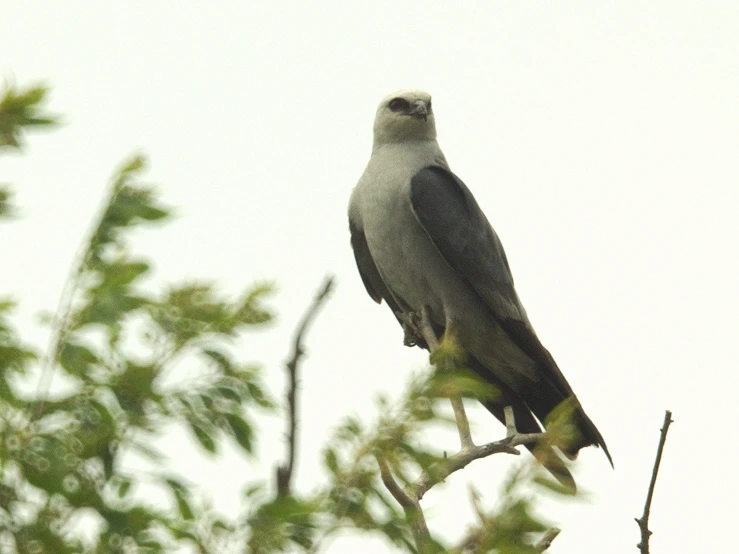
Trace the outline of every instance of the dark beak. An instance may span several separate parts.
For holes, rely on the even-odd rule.
[[[408,114],[413,117],[418,119],[422,119],[426,121],[428,117],[428,109],[426,104],[421,100],[417,100],[413,105]]]

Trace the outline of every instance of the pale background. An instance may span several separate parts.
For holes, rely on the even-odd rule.
[[[593,492],[587,504],[542,504],[543,512],[564,528],[551,553],[634,552],[638,534],[633,518],[641,513],[664,409],[675,411],[651,518],[653,552],[730,552],[736,549],[737,445],[735,439],[737,372],[737,213],[739,194],[739,2],[734,1],[304,2],[23,2],[4,1],[0,21],[0,71],[20,84],[43,79],[53,87],[50,107],[64,116],[65,125],[56,132],[31,136],[25,155],[0,158],[0,179],[14,184],[24,218],[0,228],[0,289],[22,300],[18,321],[27,339],[45,340],[33,314],[55,306],[69,265],[117,163],[137,148],[151,156],[150,180],[160,184],[164,200],[177,208],[178,219],[165,229],[143,235],[136,250],[157,259],[155,284],[185,277],[210,277],[232,294],[256,279],[274,279],[281,289],[272,301],[279,322],[245,342],[244,356],[265,362],[274,392],[283,391],[282,367],[294,325],[325,273],[336,274],[339,287],[309,337],[309,357],[303,366],[298,489],[309,490],[321,481],[319,449],[340,417],[353,411],[370,420],[377,390],[398,395],[410,372],[424,366],[424,352],[401,346],[402,333],[387,308],[371,303],[357,274],[348,241],[346,201],[370,154],[373,113],[380,98],[397,87],[424,88],[433,94],[440,141],[453,170],[470,186],[505,245],[520,295],[544,344],[550,349],[608,443],[617,468],[613,472],[598,449],[583,451],[576,471],[579,484]],[[471,518],[466,482],[474,482],[490,503],[514,458],[500,455],[474,464],[428,495],[425,501],[430,527],[450,538],[459,536]],[[234,453],[217,465],[190,454],[190,445],[179,436],[162,441],[184,471],[202,481],[224,513],[236,508],[240,480],[271,474],[271,465],[254,468]],[[387,552],[386,543],[360,536],[331,542],[326,552]],[[500,438],[504,430],[484,409],[470,409],[478,442]],[[265,461],[282,456],[282,423],[270,419],[260,446]]]

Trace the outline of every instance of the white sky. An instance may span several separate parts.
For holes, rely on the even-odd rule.
[[[550,552],[634,552],[638,534],[633,518],[641,513],[664,409],[675,412],[651,516],[653,552],[727,552],[736,547],[737,446],[733,433],[736,417],[738,298],[739,2],[717,1],[397,2],[225,2],[205,4],[173,2],[6,2],[0,22],[0,70],[20,84],[43,79],[53,87],[50,107],[64,116],[65,126],[51,133],[31,135],[25,155],[0,158],[0,179],[14,184],[24,219],[2,226],[0,288],[23,300],[18,320],[27,338],[43,341],[45,335],[32,324],[35,312],[54,307],[71,260],[118,162],[138,148],[151,158],[150,176],[179,215],[176,222],[137,241],[137,250],[157,259],[156,283],[200,276],[217,279],[230,294],[256,279],[274,279],[281,287],[272,304],[281,316],[276,326],[245,341],[244,356],[265,362],[275,393],[282,392],[282,367],[294,325],[325,273],[336,274],[339,288],[309,337],[310,355],[303,366],[298,487],[306,491],[320,481],[320,447],[339,418],[353,411],[370,419],[376,391],[399,393],[409,373],[425,364],[423,352],[402,347],[402,333],[387,308],[374,305],[364,291],[349,248],[346,209],[349,194],[369,158],[373,113],[381,97],[399,87],[423,88],[433,93],[440,143],[454,171],[470,186],[505,245],[520,295],[537,330],[608,442],[617,468],[613,472],[598,449],[583,451],[576,471],[579,484],[593,493],[589,504],[544,506],[546,513],[564,529]],[[466,482],[474,482],[492,503],[502,477],[516,458],[496,455],[458,474],[424,500],[431,528],[457,538],[471,519]],[[218,465],[195,458],[178,438],[162,441],[188,473],[202,480],[224,512],[236,506],[238,480],[271,475],[271,464],[255,470],[235,454]],[[503,437],[503,429],[484,409],[470,409],[478,442]],[[335,540],[325,552],[386,552],[386,544],[362,538]],[[282,422],[268,422],[260,451],[268,461],[282,456]]]

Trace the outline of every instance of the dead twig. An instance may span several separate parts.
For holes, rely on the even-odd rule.
[[[288,421],[286,455],[286,461],[276,469],[277,496],[288,496],[290,492],[290,487],[296,456],[297,424],[297,373],[298,365],[304,353],[303,338],[318,312],[328,297],[334,284],[334,277],[327,277],[318,293],[304,315],[298,327],[293,344],[293,353],[286,365],[288,376],[287,398],[288,412]]]
[[[661,428],[660,438],[646,501],[643,514],[640,518],[635,518],[640,530],[641,536],[641,541],[636,545],[642,554],[649,554],[649,539],[652,533],[648,528],[648,521],[659,468],[669,426],[672,422],[672,412],[666,409],[662,430]]]

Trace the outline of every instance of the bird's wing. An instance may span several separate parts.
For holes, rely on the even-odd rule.
[[[421,170],[411,179],[411,204],[416,217],[444,259],[473,289],[487,306],[493,316],[516,345],[540,367],[544,377],[560,390],[563,399],[573,395],[572,390],[551,356],[535,334],[515,291],[511,273],[502,244],[469,190],[464,183],[446,168],[431,166]]]
[[[388,304],[394,313],[398,313],[401,309],[390,292],[383,280],[371,255],[364,232],[350,217],[350,224],[351,244],[359,272],[365,287],[369,295],[375,302],[380,303],[384,299]]]
[[[512,275],[501,243],[470,191],[462,181],[444,167],[430,166],[419,171],[411,180],[411,203],[415,216],[447,263],[473,288],[511,340],[536,363],[542,378],[549,387],[529,387],[518,392],[526,397],[526,402],[541,420],[561,401],[570,397],[576,398],[572,389],[549,352],[541,343],[530,324],[514,288]],[[575,451],[586,444],[598,444],[603,448],[609,460],[613,463],[602,436],[580,406],[577,411],[584,442],[576,447]]]

